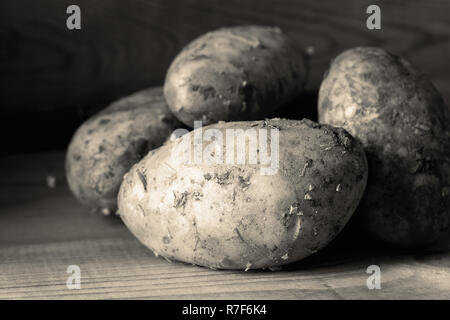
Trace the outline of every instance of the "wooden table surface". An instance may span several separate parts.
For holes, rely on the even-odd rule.
[[[118,218],[103,216],[91,213],[83,207],[71,196],[65,182],[63,169],[64,153],[60,151],[47,153],[2,157],[0,164],[0,299],[219,299],[450,299],[450,241],[444,241],[439,245],[420,251],[402,251],[371,246],[332,245],[308,259],[277,272],[265,271],[217,271],[175,262],[171,263],[156,257],[136,240]],[[381,267],[381,290],[369,290],[366,285],[367,277],[366,268],[373,263]],[[66,271],[69,265],[79,265],[81,272],[81,290],[69,290],[65,284],[69,275]],[[47,182],[48,175],[56,178],[56,187],[50,188]]]

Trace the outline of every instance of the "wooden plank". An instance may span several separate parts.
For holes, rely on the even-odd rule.
[[[64,152],[47,153],[5,157],[0,159],[0,252],[0,299],[425,299],[450,299],[450,241],[444,241],[441,245],[422,251],[404,251],[357,245],[363,239],[352,240],[350,246],[333,243],[324,250],[301,262],[287,267],[278,272],[264,271],[217,271],[175,262],[170,263],[163,259],[155,257],[152,252],[140,244],[117,218],[92,214],[73,199],[65,183],[63,170]],[[369,290],[366,286],[367,277],[366,268],[374,263],[381,267],[381,290]],[[78,265],[81,270],[81,290],[69,290],[66,286],[68,265]],[[56,188],[49,188],[45,180],[48,175],[56,177]]]
[[[110,239],[54,243],[42,245],[28,245],[12,246],[2,250],[2,259],[0,285],[0,299],[28,298],[39,299],[96,299],[100,298],[197,299],[221,298],[226,299],[366,299],[430,298],[450,299],[450,269],[446,268],[404,258],[380,260],[380,266],[382,273],[382,290],[368,290],[366,286],[367,275],[365,271],[371,260],[354,261],[336,266],[308,268],[275,272],[260,272],[216,271],[179,263],[171,263],[155,257],[133,239],[122,240]],[[79,265],[81,269],[81,290],[66,289],[67,267],[73,264]]]

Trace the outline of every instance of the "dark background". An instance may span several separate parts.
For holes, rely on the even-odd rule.
[[[307,84],[308,94],[298,102],[297,108],[314,107],[318,86],[331,58],[347,48],[359,45],[376,45],[406,57],[428,75],[448,103],[450,99],[450,1],[438,0],[404,1],[328,0],[324,1],[300,0],[269,1],[265,0],[100,0],[0,0],[0,107],[2,154],[20,153],[65,148],[78,125],[90,115],[117,98],[149,86],[162,85],[167,67],[180,49],[192,39],[212,29],[239,24],[253,24],[278,25],[293,39],[300,50],[312,45],[315,51],[311,61],[311,74]],[[366,25],[366,7],[374,3],[381,7],[382,30],[367,30]],[[66,25],[66,8],[73,3],[81,7],[82,30],[67,30]]]

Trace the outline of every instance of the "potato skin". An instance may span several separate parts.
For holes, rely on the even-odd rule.
[[[119,213],[123,221],[134,235],[157,255],[215,269],[254,269],[274,267],[290,263],[311,255],[331,241],[345,225],[354,211],[364,191],[367,177],[367,164],[362,145],[344,130],[306,120],[271,119],[262,121],[220,123],[208,126],[202,129],[218,129],[224,134],[225,129],[258,129],[265,128],[279,128],[279,170],[273,175],[260,174],[261,164],[213,164],[209,163],[187,164],[177,152],[184,137],[176,139],[152,151],[127,173],[121,186],[118,197]],[[225,138],[223,142],[215,140],[208,145],[226,147]],[[197,129],[185,135],[193,139]]]
[[[433,242],[449,228],[450,204],[450,133],[449,129],[450,119],[449,110],[433,85],[406,61],[379,48],[367,47],[358,47],[346,51],[338,56],[333,62],[322,83],[319,93],[319,122],[342,127],[361,140],[365,148],[369,165],[369,176],[367,190],[356,215],[373,234],[390,243],[400,245],[425,245]]]
[[[97,209],[104,209],[108,212],[115,211],[117,207],[117,195],[123,176],[129,169],[152,149],[160,146],[175,128],[183,126],[171,113],[165,102],[161,87],[154,87],[136,93],[115,102],[89,119],[80,126],[72,138],[66,154],[66,175],[69,187],[76,198],[89,207]]]
[[[291,100],[301,92],[306,78],[306,70],[304,57],[296,51],[290,41],[279,28],[259,26],[239,26],[212,31],[201,36],[186,46],[173,61],[167,73],[164,86],[164,94],[171,110],[186,125],[193,127],[194,120],[202,120],[204,125],[215,123],[219,121],[234,121],[263,119],[270,115],[281,105]]]

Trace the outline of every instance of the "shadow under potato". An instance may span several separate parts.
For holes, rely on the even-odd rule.
[[[386,242],[373,236],[364,228],[360,218],[360,209],[357,209],[347,224],[337,237],[326,246],[316,253],[300,261],[287,265],[282,268],[283,271],[305,270],[321,267],[325,267],[341,265],[351,262],[365,263],[371,261],[377,264],[385,260],[386,257],[391,257],[412,256],[418,259],[424,256],[448,252],[450,249],[450,234],[444,235],[432,244],[420,246],[405,246],[393,245]],[[365,267],[369,266],[368,263]]]
[[[318,122],[318,113],[317,108],[318,94],[318,90],[309,90],[311,91],[306,91],[301,94],[291,102],[282,107],[275,112],[271,117],[287,118],[285,119],[300,120],[306,118],[313,121]]]

